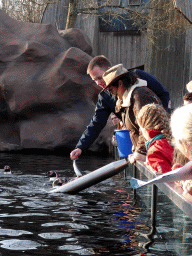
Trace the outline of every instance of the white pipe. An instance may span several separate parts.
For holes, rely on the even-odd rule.
[[[124,159],[123,159],[111,163],[96,170],[90,173],[61,186],[62,187],[59,187],[50,191],[50,193],[61,192],[66,193],[75,194],[87,188],[100,182],[113,176],[117,174],[123,170],[128,166],[128,162]]]

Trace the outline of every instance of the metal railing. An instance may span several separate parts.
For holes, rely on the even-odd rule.
[[[156,214],[156,207],[158,195],[158,189],[159,189],[176,205],[190,218],[192,219],[192,196],[187,196],[187,195],[183,193],[183,189],[175,184],[174,182],[168,182],[166,183],[160,183],[155,185],[151,185],[152,187],[151,208],[151,212],[152,222],[156,223],[155,222]],[[127,168],[124,171],[124,176],[125,178],[128,174],[133,177],[136,178],[137,174],[140,173],[144,174],[148,179],[152,179],[156,177],[155,173],[153,172],[145,166],[144,166],[143,162],[139,161],[138,160],[135,164],[131,165]],[[114,150],[114,156],[116,160],[119,159],[117,147],[115,147]],[[136,191],[134,188],[134,193],[136,196]],[[132,173],[130,173],[130,169],[132,169]],[[132,168],[129,167],[131,166]]]
[[[192,220],[192,196],[190,196],[190,199],[184,196],[182,188],[178,186],[173,182],[169,182],[165,183],[161,183],[154,185],[147,185],[150,186],[147,190],[151,196],[146,200],[147,207],[151,207],[151,219],[150,232],[145,235],[147,242],[143,244],[143,248],[148,249],[152,245],[155,240],[155,236],[157,225],[157,214],[159,213],[158,202],[158,195],[161,199],[162,192],[188,217]],[[138,161],[134,164],[130,164],[124,171],[124,178],[129,182],[128,177],[132,177],[142,179],[140,180],[152,179],[156,177],[155,173],[154,173],[143,164],[145,163]],[[135,200],[138,192],[139,197],[140,195],[139,189],[133,189],[133,196]],[[114,148],[115,153],[114,156],[116,160],[120,160],[118,153],[117,147]],[[144,197],[142,201],[145,201]],[[172,210],[174,212],[174,206]]]

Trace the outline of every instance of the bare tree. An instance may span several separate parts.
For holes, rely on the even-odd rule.
[[[69,0],[68,14],[67,17],[66,25],[66,29],[75,27],[75,25],[78,13],[79,13],[78,8],[78,4],[79,0]]]
[[[1,0],[2,3],[1,8],[12,17],[18,20],[35,23],[40,23],[45,7],[46,9],[47,4],[56,3],[57,3],[61,0]]]
[[[95,15],[103,18],[106,14],[114,18],[118,19],[122,18],[125,20],[130,20],[141,30],[154,30],[158,33],[179,34],[184,32],[188,28],[192,26],[192,24],[182,13],[180,9],[176,8],[175,1],[171,0],[151,0],[147,3],[143,1],[139,0],[102,0],[98,1],[92,0],[70,0],[70,7],[68,10],[68,17],[66,25],[66,29],[74,26],[74,16],[75,17],[80,14]],[[71,24],[70,22],[70,16],[73,21]],[[183,6],[185,6],[185,0],[183,0]]]
[[[147,3],[141,0],[69,0],[68,5],[68,14],[66,18],[66,29],[74,28],[78,14],[99,16],[102,20],[107,15],[122,22],[125,20],[131,20],[133,25],[137,26],[140,31],[148,29],[149,35],[152,30],[153,32],[153,37],[163,33],[167,33],[170,35],[179,35],[184,32],[187,28],[192,26],[190,21],[185,18],[179,8],[174,5],[174,0],[151,0]],[[32,22],[40,22],[44,10],[48,4],[58,4],[59,0],[2,0],[2,9],[6,11],[11,16],[20,20]],[[183,5],[185,5],[185,0],[183,0]]]
[[[153,39],[158,38],[159,35],[166,34],[176,37],[186,32],[186,29],[191,28],[192,28],[192,22],[186,17],[184,15],[181,10],[175,5],[175,1],[171,0],[152,0],[150,1],[149,14],[147,20],[147,27],[149,34],[151,33],[154,35],[150,38]],[[181,7],[184,7],[186,3],[185,0],[183,0],[183,6]]]

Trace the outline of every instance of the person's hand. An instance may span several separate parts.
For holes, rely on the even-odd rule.
[[[111,142],[113,146],[117,146],[117,144],[116,135],[113,135],[112,138]]]
[[[192,195],[192,180],[187,180],[183,182],[183,187],[184,193]]]
[[[128,157],[128,159],[131,164],[135,163],[136,159],[135,160],[134,154],[130,154]]]
[[[136,160],[139,160],[145,162],[146,160],[146,155],[141,154],[137,152],[133,152],[135,153],[129,155],[128,158],[129,162],[132,164],[136,162]]]
[[[72,152],[71,150],[70,156],[71,160],[78,160],[78,157],[81,155],[82,151],[81,149],[78,148],[74,149]]]

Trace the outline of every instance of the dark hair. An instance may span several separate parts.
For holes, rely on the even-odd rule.
[[[187,101],[191,101],[192,103],[192,93],[187,93],[183,96],[183,100]]]
[[[118,87],[118,81],[120,80],[122,81],[124,86],[127,88],[128,88],[136,83],[138,76],[134,73],[132,71],[128,71],[128,72],[119,77],[119,79],[118,79],[113,83],[110,85]]]
[[[92,71],[95,66],[100,66],[98,67],[103,68],[107,70],[107,68],[111,67],[111,64],[109,60],[103,55],[100,55],[95,57],[89,62],[87,70],[87,74],[88,74]]]

